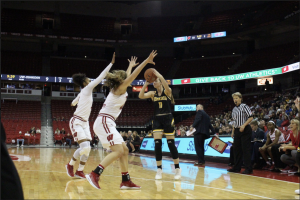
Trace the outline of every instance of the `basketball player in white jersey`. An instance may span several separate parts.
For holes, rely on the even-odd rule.
[[[104,85],[110,87],[110,92],[105,101],[97,119],[96,120],[93,127],[95,132],[98,136],[104,148],[109,148],[113,151],[106,156],[96,168],[96,169],[86,176],[87,179],[92,186],[97,189],[100,189],[99,182],[100,176],[104,170],[106,168],[114,161],[120,158],[120,165],[122,176],[122,181],[119,189],[140,189],[140,186],[138,186],[131,181],[128,171],[128,149],[121,135],[117,130],[115,121],[121,112],[124,105],[127,99],[127,88],[138,75],[141,71],[148,63],[155,64],[153,61],[154,57],[157,55],[156,51],[152,51],[148,58],[141,63],[131,74],[131,69],[139,63],[135,64],[136,58],[131,59],[130,64],[126,72],[122,70],[114,70],[113,73],[109,73],[106,77],[106,81]]]
[[[71,106],[77,106],[73,116],[70,120],[69,125],[75,142],[79,144],[80,148],[76,150],[72,157],[70,162],[66,166],[67,174],[71,177],[85,178],[85,174],[83,172],[84,167],[89,155],[91,149],[90,145],[90,141],[92,140],[89,126],[89,122],[88,120],[91,112],[93,101],[92,93],[94,88],[104,79],[111,68],[115,61],[115,54],[114,52],[111,62],[93,82],[84,74],[79,73],[72,76],[74,83],[82,88],[80,92],[76,98],[72,101]],[[80,162],[79,167],[74,176],[73,166],[80,157]]]

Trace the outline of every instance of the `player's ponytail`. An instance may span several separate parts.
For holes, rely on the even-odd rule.
[[[121,84],[127,77],[127,75],[125,71],[123,70],[113,70],[111,74],[110,71],[106,76],[106,80],[104,84],[104,86],[106,86],[110,88],[111,89],[117,89]]]
[[[81,87],[82,88],[84,87],[83,82],[84,82],[86,78],[86,74],[78,73],[77,74],[73,74],[72,77],[74,84],[75,84]]]

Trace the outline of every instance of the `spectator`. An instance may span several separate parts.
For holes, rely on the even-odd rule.
[[[41,132],[41,131],[38,127],[36,130],[37,135],[38,134],[42,133]]]
[[[19,134],[16,139],[17,139],[17,147],[19,147],[19,143],[21,140],[22,144],[21,147],[25,146],[24,145],[24,136],[20,130],[19,133]]]
[[[183,126],[182,128],[181,126],[180,130],[180,134],[177,136],[184,137],[186,134],[186,132]]]
[[[65,135],[65,131],[63,127],[62,130],[59,132],[64,135]]]
[[[60,130],[58,128],[55,130],[55,134],[60,134]]]
[[[149,130],[146,136],[147,137],[151,137],[152,135],[152,130]]]
[[[56,117],[54,115],[53,117],[53,121],[56,121]]]
[[[297,149],[300,143],[300,131],[299,120],[293,119],[292,121],[291,119],[290,132],[290,136],[291,142],[288,144],[283,144],[279,147],[279,151],[287,152],[285,154],[281,155],[281,157],[280,158],[283,163],[287,164],[287,167],[284,169],[280,171],[285,172],[287,172],[293,174],[293,173],[297,173],[300,166],[295,165],[296,163],[296,161]]]
[[[61,120],[61,121],[65,121],[65,119],[62,115]]]
[[[289,125],[290,123],[288,117],[285,113],[281,113],[284,115],[284,121],[282,122],[280,127],[284,127]]]
[[[68,133],[67,133],[66,137],[65,135],[66,142],[69,146],[71,148],[73,137],[73,136]]]
[[[132,152],[132,154],[135,150],[135,148],[133,144],[132,143],[133,139],[132,135],[132,131],[130,130],[128,131],[127,146],[129,150],[129,152]]]
[[[263,140],[265,135],[263,130],[258,127],[258,122],[256,121],[252,121],[250,124],[252,131],[252,136],[251,141],[254,141]]]
[[[265,124],[265,120],[261,120],[259,124],[259,128],[261,128],[264,132],[268,131],[267,126]]]
[[[253,165],[253,168],[256,169],[260,169],[265,165],[264,160],[262,160],[260,159],[261,155],[259,149],[260,147],[264,146],[265,142],[266,144],[267,139],[267,135],[268,131],[267,130],[264,134],[264,136],[263,140],[256,140],[258,141],[254,142],[252,155],[251,161]]]
[[[231,130],[229,126],[225,126],[225,133],[222,135],[231,135],[232,131],[232,128]]]
[[[24,135],[25,136],[30,136],[30,134],[28,130]]]
[[[277,144],[282,143],[285,141],[285,140],[282,133],[277,129],[275,124],[273,121],[269,121],[267,125],[269,131],[267,135],[267,140],[263,147],[260,147],[259,150],[267,165],[262,169],[267,170],[273,170],[275,169],[275,165],[273,156],[271,151],[271,147]],[[272,163],[268,161],[267,152],[271,158],[272,162]]]
[[[266,79],[265,83],[266,87],[266,90],[269,91],[270,85],[268,79]]]
[[[62,144],[60,145],[63,145],[62,138],[63,140],[63,136],[58,132],[59,133],[56,133],[54,137],[55,141],[54,145],[55,147],[58,142]]]
[[[135,146],[137,146],[141,144],[141,141],[139,135],[138,136],[137,131],[134,131],[133,133],[133,137],[132,144]]]
[[[35,134],[36,133],[35,128],[36,127],[32,127],[29,132],[31,135],[31,133]]]
[[[125,130],[122,134],[123,139],[126,143],[127,140],[127,137],[125,133]]]
[[[286,110],[285,112],[288,117],[291,111],[292,113],[292,110],[289,105],[288,107],[287,105]]]
[[[224,126],[223,125],[221,129],[219,129],[219,135],[226,135],[226,127]]]

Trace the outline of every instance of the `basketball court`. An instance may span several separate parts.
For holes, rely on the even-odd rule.
[[[267,171],[258,170],[254,170],[253,175],[245,175],[232,173],[228,173],[226,164],[207,162],[205,167],[194,166],[194,161],[181,158],[180,166],[182,170],[182,176],[181,181],[174,181],[173,176],[175,171],[173,163],[170,157],[163,157],[163,180],[154,180],[156,172],[156,163],[153,155],[145,154],[129,154],[129,172],[134,183],[141,186],[141,190],[120,190],[121,176],[118,160],[116,161],[106,169],[100,178],[99,184],[102,190],[94,189],[85,179],[71,178],[66,174],[65,164],[68,163],[74,152],[75,148],[21,148],[11,147],[8,152],[12,158],[20,176],[23,188],[25,199],[299,199],[299,195],[295,195],[294,191],[299,188],[299,177],[295,176]],[[96,167],[99,163],[108,153],[99,147],[98,149],[92,149],[84,171],[87,174]],[[78,163],[74,166],[74,170],[78,168]]]

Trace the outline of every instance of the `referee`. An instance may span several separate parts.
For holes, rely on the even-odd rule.
[[[233,100],[236,106],[233,109],[232,113],[232,117],[234,121],[234,127],[232,131],[231,137],[234,138],[234,162],[235,164],[233,168],[227,170],[230,172],[240,173],[242,164],[244,161],[245,169],[242,173],[245,174],[249,174],[253,173],[252,167],[251,164],[251,144],[252,130],[249,124],[253,119],[252,113],[250,109],[246,104],[242,103],[242,97],[241,93],[237,92],[233,94],[232,93]]]

